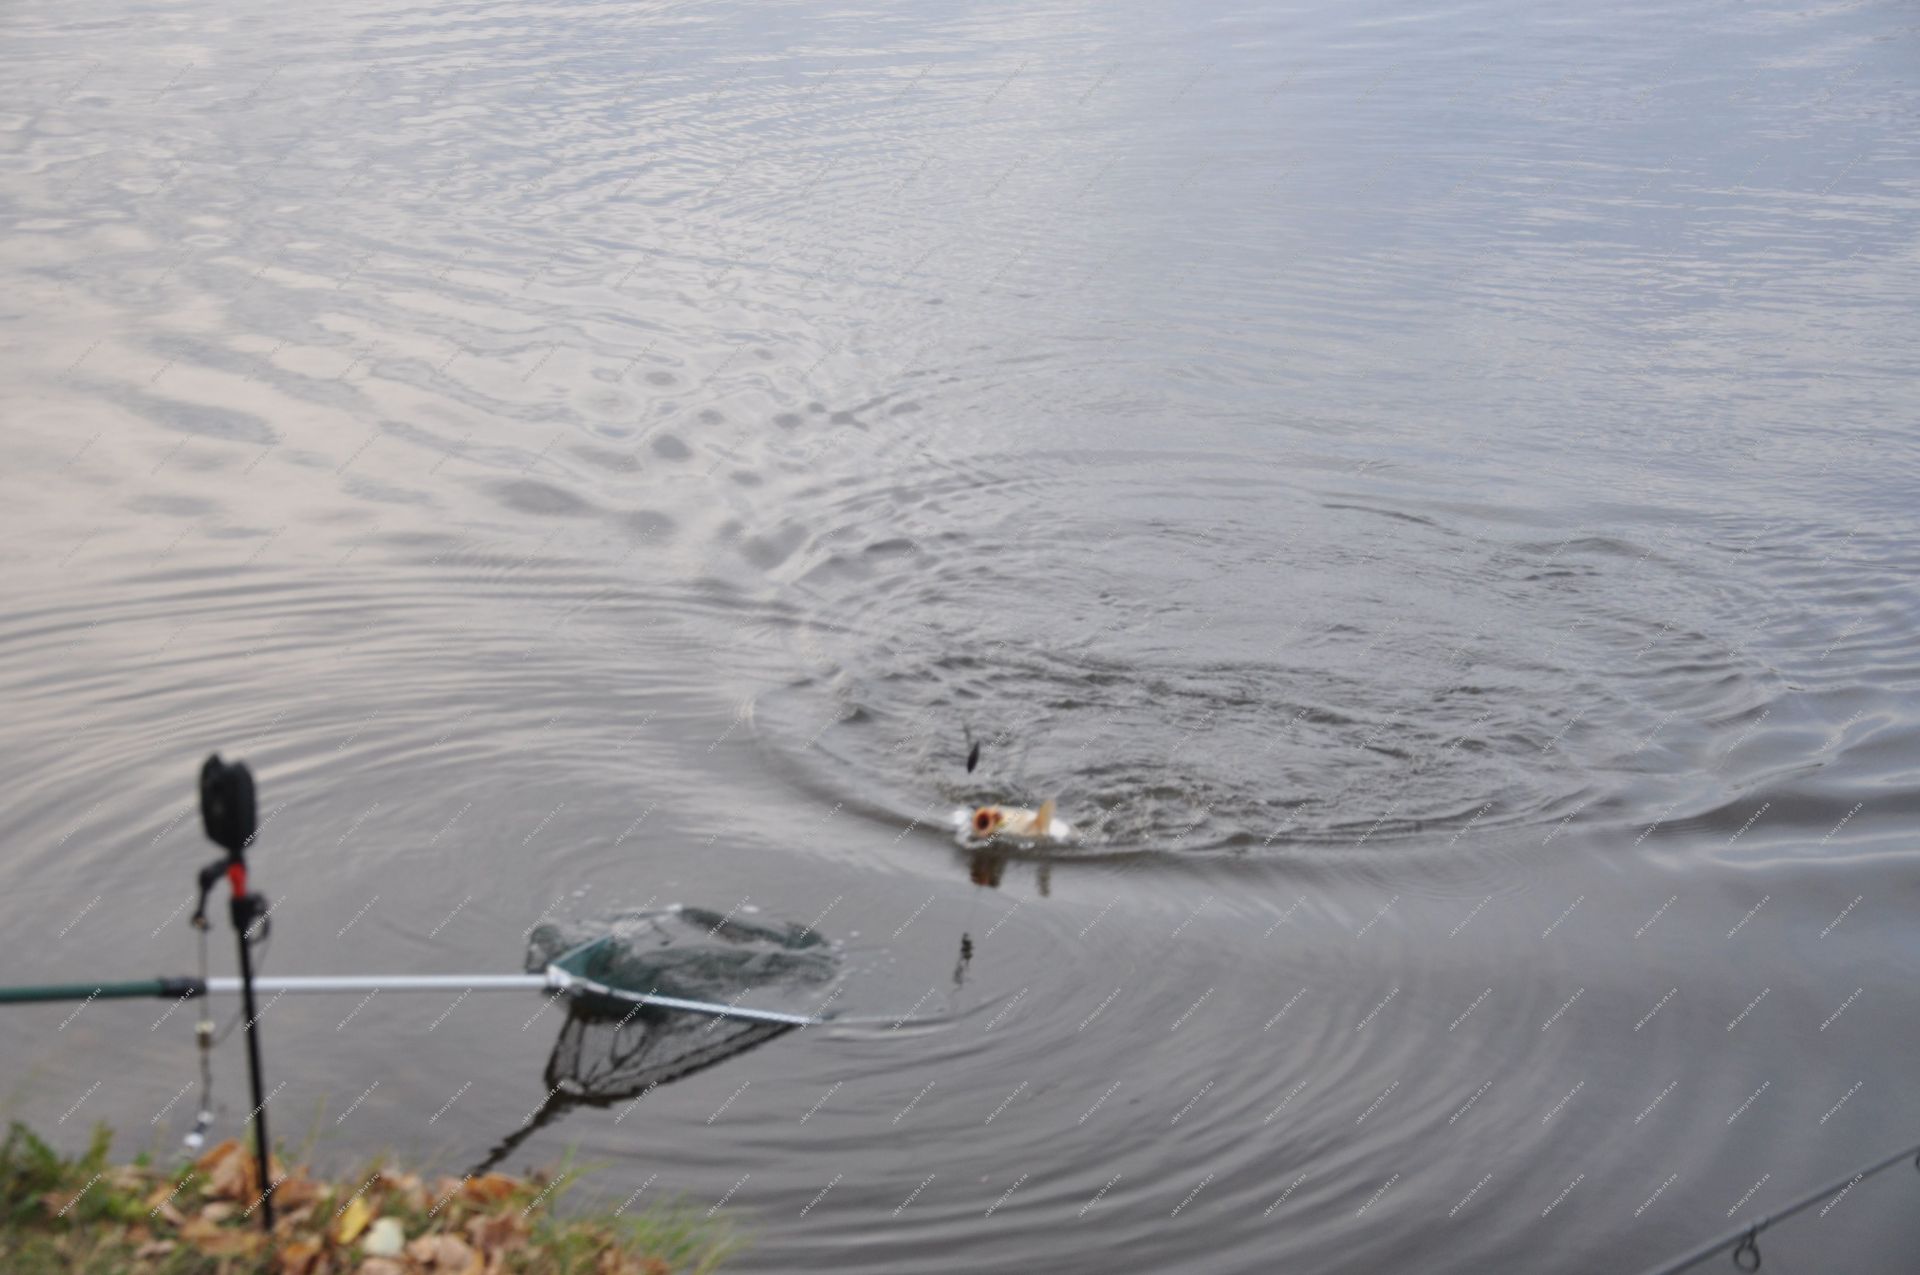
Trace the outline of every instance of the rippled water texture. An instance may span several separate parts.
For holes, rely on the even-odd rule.
[[[606,4],[60,5],[31,0],[0,13],[0,521],[8,567],[0,632],[7,982],[191,972],[187,893],[203,858],[191,781],[209,750],[246,758],[261,779],[269,973],[513,972],[534,927],[686,905],[826,936],[847,1015],[916,1021],[786,1032],[613,1107],[573,1104],[533,1123],[562,1014],[515,998],[285,1000],[262,1011],[275,1133],[337,1167],[388,1147],[457,1171],[484,1158],[601,1161],[584,1196],[719,1202],[753,1234],[746,1271],[1611,1270],[1644,1267],[1920,1137],[1912,1085],[1920,668],[1915,384],[1920,30],[1910,6]],[[6,1110],[73,1144],[96,1118],[164,1152],[193,1119],[190,1014],[106,1002],[0,1011]],[[1769,1269],[1910,1270],[1916,1183],[1891,1173],[1766,1234]],[[1081,835],[1067,848],[963,848],[947,820],[957,806],[1051,798]],[[217,1058],[222,1134],[247,1115],[238,1048]]]

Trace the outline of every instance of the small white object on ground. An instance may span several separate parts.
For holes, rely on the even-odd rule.
[[[400,1220],[391,1216],[378,1218],[372,1225],[364,1242],[364,1251],[368,1256],[390,1257],[399,1255],[403,1250],[406,1238]]]

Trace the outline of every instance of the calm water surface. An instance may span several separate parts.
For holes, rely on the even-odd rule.
[[[815,5],[518,3],[27,4],[0,14],[0,536],[7,982],[190,971],[195,767],[214,748],[252,763],[270,816],[255,871],[276,906],[269,972],[512,971],[532,925],[679,903],[809,923],[843,946],[846,1010],[930,1018],[900,1032],[829,1028],[781,1038],[615,1108],[574,1107],[509,1147],[513,1168],[580,1149],[594,1197],[720,1201],[754,1236],[742,1270],[1623,1270],[1651,1264],[1920,1136],[1912,1085],[1920,681],[1915,350],[1920,347],[1920,23],[1904,4]],[[275,1002],[262,1020],[277,1132],[336,1168],[388,1147],[457,1171],[510,1139],[540,1103],[556,1019],[517,999],[425,1002]],[[105,1002],[4,1012],[5,1109],[74,1144],[96,1118],[164,1151],[193,1119],[188,1014]],[[1911,1270],[1915,1183],[1891,1173],[1766,1235],[1769,1270]],[[963,802],[1051,797],[1084,835],[1058,853],[970,857],[944,823]],[[247,1114],[240,1052],[218,1055],[223,1134]]]

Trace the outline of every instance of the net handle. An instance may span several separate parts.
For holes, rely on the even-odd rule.
[[[563,952],[546,966],[548,986],[575,993],[583,992],[649,1006],[704,1014],[710,1016],[798,1026],[818,1025],[828,1020],[813,1016],[659,995],[655,993],[639,993],[617,988],[569,971],[561,964],[568,959],[612,940],[606,936],[589,940]]]

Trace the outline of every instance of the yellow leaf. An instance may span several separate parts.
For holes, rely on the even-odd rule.
[[[362,1197],[356,1196],[346,1207],[334,1228],[334,1240],[341,1245],[350,1244],[367,1226],[373,1217],[373,1210]]]

